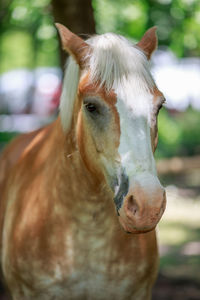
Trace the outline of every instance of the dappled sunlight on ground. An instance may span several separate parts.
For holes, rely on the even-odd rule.
[[[200,284],[200,207],[200,195],[189,197],[187,191],[184,196],[183,190],[173,186],[167,186],[167,202],[168,200],[167,208],[159,227],[158,234],[161,262],[160,264],[162,273],[174,277],[189,277],[199,281]]]
[[[153,296],[152,300],[200,300],[200,174],[200,169],[190,169],[190,172],[181,173],[174,176],[172,174],[162,178],[163,183],[167,186],[166,190],[167,194],[167,208],[159,224],[157,232],[160,254],[160,273],[153,291]],[[170,181],[174,183],[174,185],[169,185]]]
[[[200,299],[200,196],[199,189],[192,188],[192,181],[190,185],[185,187],[167,186],[167,208],[157,230],[160,254],[160,274],[154,290],[154,295],[153,300],[173,300],[196,300]],[[200,172],[196,172],[193,174],[195,184],[200,180]]]

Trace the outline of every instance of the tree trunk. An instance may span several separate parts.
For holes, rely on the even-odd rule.
[[[77,34],[84,34],[83,38],[87,38],[87,34],[94,34],[95,32],[95,22],[94,18],[92,5],[91,0],[52,0],[52,6],[54,18],[55,22],[61,23],[67,27],[73,32]],[[61,62],[62,66],[64,66],[66,59],[66,55],[63,50],[62,52],[61,50]]]

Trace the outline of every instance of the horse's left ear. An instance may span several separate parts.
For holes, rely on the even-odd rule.
[[[62,47],[63,49],[73,56],[80,68],[83,68],[85,64],[85,58],[90,50],[90,46],[82,39],[77,35],[73,33],[67,28],[63,25],[58,23],[54,23],[57,28],[61,39]]]
[[[146,55],[148,60],[150,59],[153,52],[157,49],[158,41],[156,32],[157,28],[156,25],[145,32],[144,36],[142,38],[136,45],[137,46],[143,50],[143,51]]]

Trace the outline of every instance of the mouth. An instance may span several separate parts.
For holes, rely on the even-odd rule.
[[[125,233],[130,234],[143,234],[148,233],[154,230],[155,228],[154,226],[152,229],[144,230],[136,230],[129,232],[131,231],[125,231]]]
[[[114,202],[116,206],[117,213],[119,216],[119,211],[122,206],[124,197],[127,195],[129,188],[129,181],[128,177],[123,170],[121,170],[119,175],[118,176],[118,183],[115,187],[115,191]]]
[[[125,233],[130,234],[143,234],[148,233],[155,229],[155,227],[152,228],[147,230],[136,230],[129,232],[131,231],[125,231]]]
[[[150,232],[156,228],[156,225],[153,226],[149,228],[149,227],[144,228],[146,227],[137,228],[133,226],[125,224],[125,223],[121,217],[120,216],[119,214],[119,221],[122,228],[125,232],[125,233],[130,234],[144,234]]]

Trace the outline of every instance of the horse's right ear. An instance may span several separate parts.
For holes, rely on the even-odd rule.
[[[63,49],[73,56],[80,68],[83,68],[85,64],[85,59],[84,59],[86,55],[90,49],[90,47],[85,41],[75,34],[73,33],[63,25],[58,23],[54,23],[57,28],[61,39],[62,47]]]

